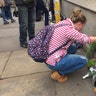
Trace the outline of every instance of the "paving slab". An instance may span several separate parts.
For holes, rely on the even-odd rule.
[[[54,91],[55,87],[53,81],[50,77],[50,72],[43,72],[45,73],[41,73],[33,74],[28,76],[24,76],[13,78],[5,79],[0,81],[0,96],[56,96],[55,89]]]
[[[0,18],[0,52],[9,51],[19,50],[24,49],[20,47],[19,40],[19,27],[18,18],[15,18],[16,22],[14,23],[10,23],[6,25],[3,25],[2,20],[2,18]],[[35,33],[37,34],[42,27],[44,26],[44,22],[42,21],[40,22],[36,22]]]
[[[9,51],[20,50],[25,48],[20,47],[19,41],[19,37],[15,36],[11,36],[13,37],[8,37],[4,39],[5,38],[0,38],[0,52],[4,52],[7,51],[5,52]]]
[[[77,71],[70,74],[68,74],[69,79],[67,79],[69,80],[63,83],[59,83],[50,78],[50,76],[51,72],[34,73],[34,74],[22,76],[13,78],[14,77],[6,79],[0,81],[0,96],[96,96],[93,92],[92,87],[93,89],[91,82],[91,80],[90,79],[82,80],[82,76],[84,72],[85,69],[86,71],[86,68],[82,68],[84,69]]]
[[[50,71],[49,68],[47,68],[46,64],[42,63],[38,63],[33,61],[31,58],[31,56],[30,58],[27,52],[27,49],[25,49],[23,50],[13,51],[11,54],[9,59],[6,65],[6,67],[1,77],[2,78],[6,78],[11,77],[24,75],[34,73],[42,72],[46,71]]]
[[[21,49],[19,43],[19,27],[17,18],[15,18],[16,22],[14,23],[10,23],[6,25],[3,25],[2,20],[2,18],[0,18],[0,22],[1,20],[0,25],[0,52],[16,50]]]
[[[10,38],[15,36],[16,38],[16,36],[19,37],[19,31],[18,27],[13,27],[15,28],[9,27],[11,28],[6,27],[8,28],[0,28],[0,38],[9,38],[10,36]]]
[[[82,77],[86,72],[88,70],[85,68],[82,69],[77,71],[70,74],[68,74],[68,78],[69,78],[66,82],[62,83],[59,83],[55,82],[55,83],[56,88],[55,86],[57,94],[56,96],[96,96],[96,94],[94,94],[93,89],[92,82],[90,78],[83,80]]]
[[[0,78],[1,76],[1,75],[4,70],[4,68],[6,65],[10,55],[10,52],[2,52],[4,53],[0,53]]]

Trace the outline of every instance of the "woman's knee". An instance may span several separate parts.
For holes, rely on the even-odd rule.
[[[68,49],[68,51],[67,49],[68,54],[75,54],[77,50],[77,48],[76,44],[72,44]]]
[[[85,65],[89,64],[88,63],[88,59],[84,56],[79,57],[82,59],[82,63]]]

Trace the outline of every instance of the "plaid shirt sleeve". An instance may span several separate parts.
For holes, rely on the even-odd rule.
[[[90,39],[88,35],[87,37],[87,35],[80,32],[79,32],[73,28],[68,28],[67,32],[66,33],[66,37],[72,40],[81,42],[81,43],[85,44],[90,43]]]

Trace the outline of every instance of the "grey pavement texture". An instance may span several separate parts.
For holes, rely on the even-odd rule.
[[[3,25],[2,20],[2,18],[0,18],[0,96],[96,96],[96,94],[93,93],[93,88],[92,83],[90,78],[83,80],[82,81],[82,76],[86,73],[87,69],[86,67],[72,73],[68,74],[69,80],[63,83],[59,83],[51,79],[50,74],[51,76],[52,71],[49,69],[48,69],[46,65],[42,63],[37,63],[32,60],[28,55],[27,53],[27,49],[21,48],[19,44],[19,31],[18,18],[15,18],[16,22],[17,23],[11,23],[7,25]],[[38,22],[36,22],[36,32],[38,32],[40,28],[44,25],[44,22],[42,21]],[[79,54],[84,54],[83,50],[79,50],[78,53]]]

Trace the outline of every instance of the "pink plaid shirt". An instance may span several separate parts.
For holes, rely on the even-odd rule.
[[[82,33],[77,31],[78,30],[75,30],[74,26],[71,20],[69,19],[65,19],[67,20],[64,20],[54,25],[56,26],[60,24],[68,24],[64,26],[61,26],[55,29],[53,35],[49,44],[49,53],[50,53],[61,45],[65,43],[70,39],[71,41],[65,46],[60,49],[50,56],[48,58],[46,61],[46,63],[51,65],[55,66],[55,63],[58,62],[59,62],[59,60],[67,54],[67,50],[70,45],[75,41],[78,41],[84,44],[89,43],[90,43],[90,38],[86,35]]]

